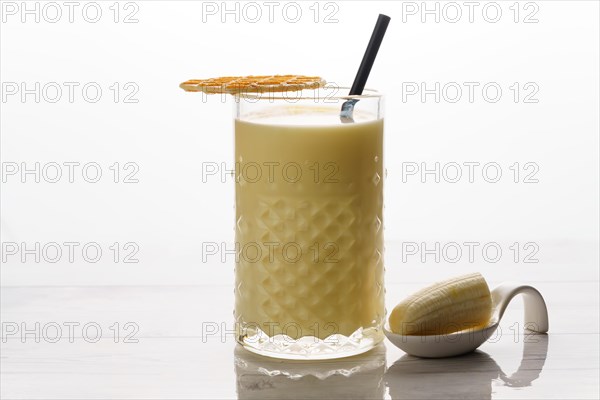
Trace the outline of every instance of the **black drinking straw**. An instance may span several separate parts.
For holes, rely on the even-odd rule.
[[[383,14],[379,14],[375,27],[361,63],[350,91],[348,95],[361,95],[373,65],[387,28],[391,18]]]
[[[348,95],[361,95],[366,83],[382,41],[391,18],[383,14],[379,14],[377,21],[368,45],[357,73],[350,91]],[[345,101],[342,106],[341,115],[340,115],[342,122],[353,122],[352,114],[354,104],[359,100],[355,99]]]

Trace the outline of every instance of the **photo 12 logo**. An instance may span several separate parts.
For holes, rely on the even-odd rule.
[[[12,262],[25,264],[30,262],[55,264],[59,262],[95,264],[104,259],[108,259],[115,263],[139,263],[137,256],[140,249],[138,243],[132,241],[124,243],[116,242],[108,244],[104,244],[94,241],[83,242],[73,241],[57,242],[53,241],[49,242],[15,242],[7,241],[1,243],[1,255],[2,263]]]
[[[45,23],[49,24],[82,22],[94,24],[103,21],[109,21],[115,23],[135,24],[139,22],[138,15],[140,8],[138,2],[112,2],[108,1],[90,2],[66,1],[62,2],[48,1],[44,2],[34,1],[2,1],[0,9],[2,23]]]
[[[95,184],[103,180],[115,183],[139,183],[139,179],[137,175],[140,169],[139,165],[134,162],[115,162],[111,164],[102,164],[92,161],[85,162],[77,161],[63,161],[59,162],[53,161],[41,163],[42,162],[20,162],[8,161],[1,163],[1,177],[2,183],[47,183],[51,184],[62,183],[77,183],[82,182]]]
[[[471,183],[482,182],[495,184],[503,180],[515,183],[520,183],[535,184],[539,183],[539,179],[537,175],[540,170],[540,166],[535,162],[525,162],[503,163],[492,161],[483,162],[477,161],[469,161],[457,162],[453,161],[441,163],[439,162],[417,162],[409,161],[401,163],[401,169],[402,183],[416,182],[425,183],[440,183],[440,182],[453,184],[460,183]]]
[[[228,258],[233,256],[236,263],[243,261],[245,263],[267,263],[271,264],[277,262],[289,264],[294,264],[299,262],[317,264],[334,264],[339,262],[339,253],[340,249],[338,244],[334,242],[315,243],[281,242],[272,241],[260,242],[252,242],[241,243],[237,242],[232,245],[222,242],[202,242],[202,262],[205,263],[215,260],[220,260],[222,264],[228,262]]]
[[[455,241],[441,242],[402,242],[402,263],[413,263],[417,262],[424,263],[432,262],[439,263],[451,263],[466,262],[471,263],[482,262],[495,264],[509,257],[513,263],[539,263],[537,256],[540,250],[540,246],[535,242],[528,242],[524,243],[516,242],[503,246],[501,243],[493,241],[488,242],[468,241],[461,242]]]
[[[402,82],[401,91],[402,103],[420,102],[421,103],[477,103],[481,102],[493,104],[500,102],[504,99],[515,103],[534,104],[539,103],[538,95],[540,88],[536,82],[513,82],[509,84],[504,84],[492,81],[484,82],[469,81],[469,82],[438,82]]]
[[[103,338],[112,338],[113,343],[138,343],[140,340],[134,337],[139,331],[139,325],[134,322],[127,322],[123,324],[116,322],[109,326],[102,326],[100,323],[92,321],[84,322],[65,321],[60,323],[55,321],[45,322],[25,322],[3,321],[1,324],[1,331],[2,343],[6,343],[11,339],[18,339],[23,343],[33,342],[38,343],[42,342],[49,343],[65,342],[74,343],[76,339],[81,339],[88,343],[97,343]],[[103,335],[106,331],[110,332],[107,336]]]
[[[303,343],[308,344],[307,339],[315,343],[321,341],[326,344],[337,344],[340,340],[337,334],[340,332],[338,324],[334,322],[315,322],[308,326],[303,326],[296,322],[291,321],[282,323],[276,321],[250,322],[241,323],[235,322],[231,325],[225,322],[203,321],[201,331],[202,343],[206,343],[212,340],[220,340],[221,343],[226,343],[228,339],[235,341],[236,337],[244,337],[244,343],[258,343],[263,344],[267,342],[273,343],[280,340],[290,344],[297,343],[300,339]],[[325,339],[319,339],[319,337],[325,337]]]
[[[403,1],[401,4],[402,22],[405,23],[417,22],[422,23],[473,23],[482,21],[486,23],[498,23],[504,19],[517,23],[535,24],[539,22],[538,15],[540,8],[537,2],[512,2],[508,1],[496,2],[490,2],[468,1],[460,2],[450,1],[446,2],[432,1],[423,1],[419,2]]]
[[[304,20],[316,23],[339,23],[338,15],[340,8],[338,3],[330,1],[326,2],[285,2],[271,1],[259,2],[251,1],[247,2],[233,1],[227,1],[218,2],[206,1],[202,3],[202,23],[214,22],[223,23],[231,22],[236,23],[256,23],[263,22],[272,23],[282,21],[289,23],[297,23]]]
[[[1,99],[2,103],[10,103],[14,102],[27,103],[99,103],[103,98],[108,102],[131,104],[139,103],[137,96],[139,92],[139,85],[134,82],[128,82],[124,83],[114,82],[107,84],[103,84],[91,81],[85,82],[12,82],[2,82],[1,89]]]
[[[323,85],[313,89],[306,89],[306,91],[285,91],[281,92],[277,87],[263,91],[254,93],[248,93],[242,87],[237,91],[234,90],[221,93],[207,93],[203,91],[197,92],[201,97],[201,102],[206,103],[219,100],[222,103],[228,103],[232,100],[236,102],[252,103],[265,102],[273,103],[283,101],[290,104],[296,104],[304,100],[310,100],[315,103],[334,104],[341,104],[347,100],[343,96],[345,89],[337,83],[333,81],[326,81]]]
[[[340,183],[339,175],[340,169],[338,163],[331,161],[317,161],[305,160],[305,162],[287,161],[288,162],[272,161],[267,161],[257,162],[253,161],[235,162],[232,166],[224,162],[217,162],[209,161],[201,163],[202,183],[207,183],[212,180],[222,183],[226,183],[230,180],[240,184],[267,183],[284,183],[289,184],[302,183]]]

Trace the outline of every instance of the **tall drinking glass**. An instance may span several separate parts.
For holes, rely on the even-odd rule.
[[[384,318],[383,211],[383,127],[382,96],[374,91],[366,91],[362,96],[347,96],[333,93],[333,88],[291,93],[243,94],[235,98],[236,221],[235,318],[237,341],[250,351],[273,357],[296,359],[323,359],[349,356],[367,351],[381,341]],[[349,99],[357,100],[351,122],[340,120],[341,104]]]

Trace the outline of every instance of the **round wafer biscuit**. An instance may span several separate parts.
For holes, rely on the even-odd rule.
[[[230,94],[249,93],[275,92],[298,91],[306,89],[314,89],[325,86],[326,81],[320,77],[314,76],[292,75],[266,75],[264,76],[244,76],[224,77],[205,79],[191,79],[180,84],[180,87],[186,91],[193,92],[204,92],[209,94],[224,93]]]

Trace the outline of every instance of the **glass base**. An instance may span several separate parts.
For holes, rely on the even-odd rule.
[[[366,329],[360,328],[349,336],[335,334],[323,339],[312,336],[306,336],[296,339],[281,334],[270,337],[260,329],[251,336],[246,335],[238,337],[238,342],[247,350],[260,355],[274,358],[300,360],[321,360],[348,357],[360,354],[369,351],[383,340],[384,336],[382,329],[370,328]]]

